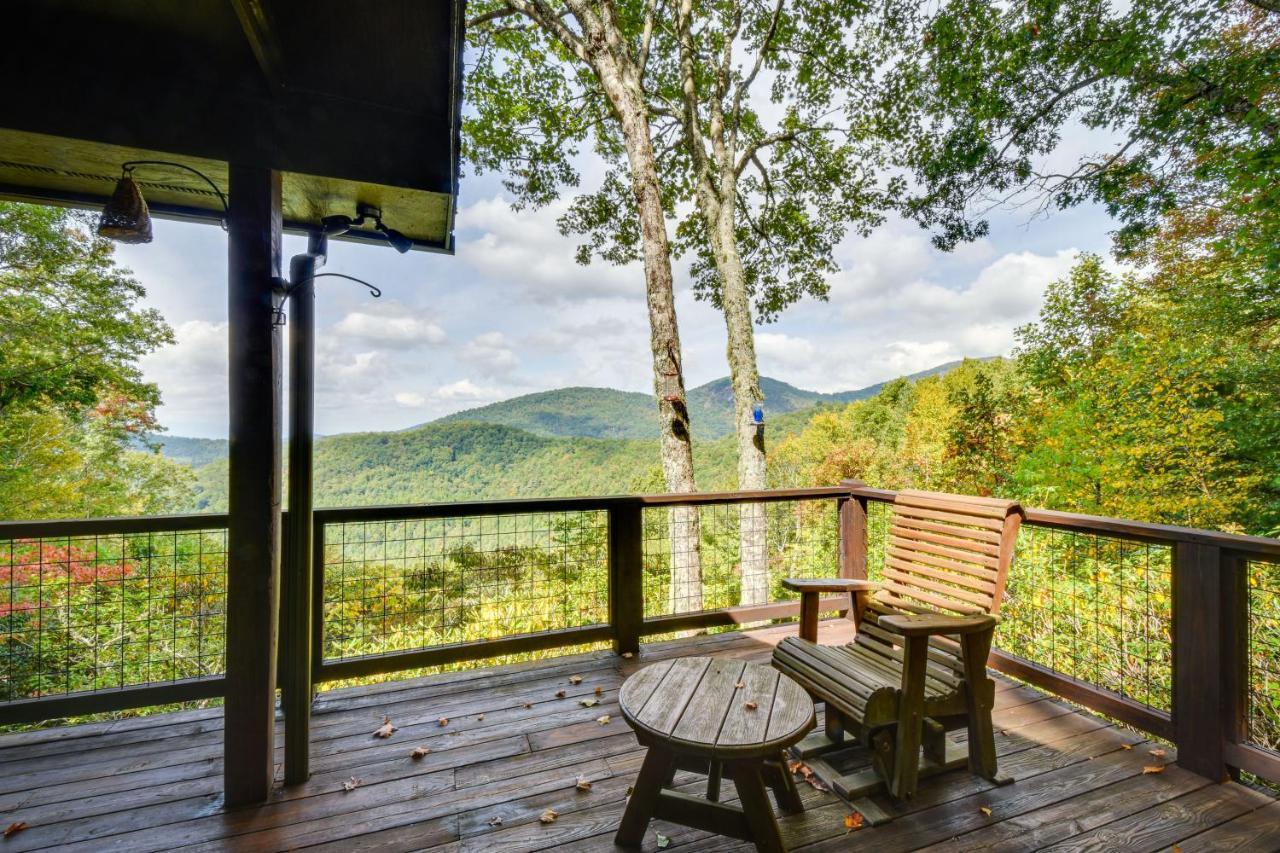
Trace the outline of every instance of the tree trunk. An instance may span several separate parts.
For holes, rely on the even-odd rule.
[[[763,400],[755,352],[752,314],[744,271],[736,240],[733,201],[735,189],[729,186],[728,192],[709,213],[710,242],[721,281],[721,302],[727,330],[727,354],[734,400],[739,490],[766,489],[766,458],[763,430],[757,430],[752,411],[754,401]],[[770,598],[767,544],[767,514],[763,504],[749,503],[740,505],[740,559],[741,581],[740,605],[766,604]]]
[[[638,79],[604,59],[593,64],[608,98],[618,116],[622,127],[641,231],[655,388],[661,427],[661,461],[667,489],[672,492],[685,493],[696,492],[688,411],[683,377],[682,356],[677,323],[669,244],[647,111]],[[671,575],[669,594],[669,613],[703,610],[699,515],[697,507],[674,507],[670,511]]]

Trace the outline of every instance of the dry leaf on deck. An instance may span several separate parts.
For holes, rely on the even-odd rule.
[[[753,711],[757,709],[757,704],[753,701],[748,701],[744,703],[744,707],[749,711]]]
[[[596,720],[597,723],[603,726],[609,724],[610,720],[610,715],[606,714],[599,717]]]
[[[625,652],[620,656],[626,659],[631,659],[634,657],[634,653],[630,652]]]
[[[599,700],[594,698],[588,698],[579,700],[579,704],[584,707],[592,707],[599,704]]]
[[[342,784],[345,791],[349,792],[361,785],[362,779],[358,777],[352,776]]]
[[[861,813],[854,811],[844,817],[843,822],[847,831],[854,831],[862,828],[864,824],[864,817]]]
[[[530,709],[532,706],[532,704],[527,702],[523,704],[523,708],[526,709]]]
[[[441,717],[438,721],[438,726],[443,727],[447,726],[449,723],[449,719],[446,717]]]
[[[412,759],[420,759],[429,754],[431,750],[427,747],[420,746],[412,750],[410,754]]]
[[[379,738],[389,738],[398,729],[392,723],[389,716],[384,716],[383,724],[373,733],[373,736]]]
[[[555,698],[565,698],[566,694],[566,690],[560,689],[555,694]]]
[[[592,787],[592,782],[585,777],[587,776],[579,774],[575,781],[575,787],[581,791],[590,791]]]
[[[497,815],[493,815],[487,822],[488,826],[501,826],[503,823],[503,818]]]
[[[992,809],[984,806],[979,809],[981,813],[988,817],[992,817]]]
[[[482,721],[485,719],[485,715],[482,713],[483,714],[479,714],[476,718],[477,721]]]
[[[805,767],[804,763],[799,760],[792,760],[787,763],[788,771],[793,774],[796,774],[800,772],[801,768]]]
[[[1165,772],[1165,765],[1150,765],[1144,767],[1142,771],[1144,775],[1157,774]]]
[[[556,821],[559,815],[555,810],[549,808],[544,810],[539,817],[539,821],[543,824],[550,824]]]
[[[1157,748],[1149,751],[1150,755],[1156,758],[1162,758],[1166,756],[1168,752],[1164,749]]]
[[[24,821],[12,822],[4,831],[3,834],[3,838],[8,838],[15,834],[25,830],[28,828],[28,824]]]
[[[670,838],[660,833],[655,833],[656,837],[656,847],[659,849],[666,849],[670,844]]]
[[[740,681],[735,684],[735,689],[741,689],[745,688],[745,682]]]
[[[603,691],[601,687],[598,686],[594,688],[594,694],[597,696],[602,696]]]
[[[815,790],[821,792],[827,792],[830,790],[816,775],[813,770],[801,761],[793,761],[788,764],[789,771],[793,774],[800,775],[803,781],[808,784]]]
[[[1132,744],[1122,744],[1122,749],[1128,751],[1128,750],[1132,750],[1133,748]]]
[[[575,685],[580,684],[583,680],[583,676],[579,675],[573,675],[568,678],[570,685]]]

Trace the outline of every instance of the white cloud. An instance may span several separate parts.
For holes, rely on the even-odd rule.
[[[213,322],[202,320],[190,320],[174,326],[175,342],[143,358],[140,363],[145,378],[159,386],[164,401],[159,413],[160,421],[176,435],[216,436],[225,434],[227,422],[228,328],[227,322]]]
[[[437,345],[446,342],[447,336],[443,329],[435,323],[411,314],[405,307],[392,302],[389,306],[376,310],[366,309],[349,312],[331,329],[334,335],[357,342],[399,349],[411,349],[426,345]]]
[[[434,397],[440,401],[472,403],[481,402],[489,402],[504,398],[510,395],[504,393],[502,389],[495,387],[478,385],[467,378],[442,386],[434,392]]]
[[[406,408],[420,408],[426,405],[427,399],[422,395],[415,392],[399,392],[394,395],[393,399],[399,405]]]
[[[519,360],[510,345],[505,335],[501,332],[494,331],[478,335],[464,345],[458,355],[459,359],[476,367],[487,375],[507,374],[515,370],[519,365]]]

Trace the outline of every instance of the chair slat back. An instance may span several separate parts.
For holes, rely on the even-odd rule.
[[[901,660],[901,637],[878,624],[880,616],[901,613],[943,613],[955,615],[998,614],[1023,512],[1015,501],[912,490],[904,490],[897,495],[891,507],[882,589],[872,598],[855,642],[886,657]],[[948,638],[933,638],[930,651],[931,669],[936,677],[947,680],[963,672],[958,643]]]

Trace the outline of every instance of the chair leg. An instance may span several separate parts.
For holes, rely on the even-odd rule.
[[[989,780],[998,781],[997,762],[992,719],[994,686],[987,675],[986,664],[992,641],[993,631],[980,634],[970,634],[962,637],[962,650],[966,679],[965,692],[968,717],[968,733],[969,767],[972,772]]]
[[[618,846],[637,846],[641,844],[644,834],[653,815],[666,779],[674,767],[674,756],[668,751],[651,747],[647,753],[614,840]]]
[[[904,645],[904,662],[898,719],[895,735],[893,776],[889,784],[890,793],[899,800],[909,800],[916,792],[919,774],[919,761],[924,715],[924,680],[927,661],[928,637],[906,637]]]

